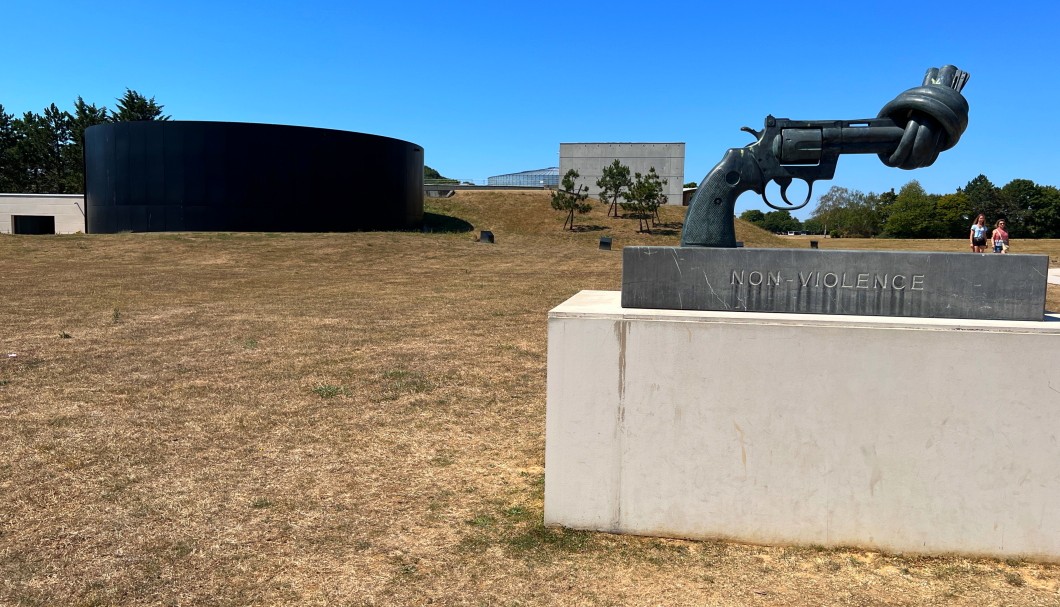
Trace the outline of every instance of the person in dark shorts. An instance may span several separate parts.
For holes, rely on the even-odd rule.
[[[983,253],[986,245],[987,233],[988,228],[985,223],[985,215],[979,214],[971,227],[970,234],[970,245],[974,253]]]

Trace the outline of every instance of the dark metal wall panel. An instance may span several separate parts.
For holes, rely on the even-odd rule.
[[[421,224],[423,216],[423,149],[409,142],[367,134],[303,127],[239,123],[159,121],[117,123],[90,127],[85,134],[86,202],[88,233],[128,231],[347,231],[409,228]]]

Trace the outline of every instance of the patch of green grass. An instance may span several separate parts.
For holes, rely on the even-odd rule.
[[[243,343],[243,349],[256,349],[258,346],[258,341],[255,339],[245,339]]]
[[[473,527],[488,528],[494,527],[497,521],[495,517],[482,514],[484,515],[478,515],[473,518],[468,520],[467,523]]]
[[[512,537],[508,538],[507,545],[516,552],[531,553],[559,552],[570,553],[580,551],[588,547],[591,537],[590,532],[559,528],[552,528],[546,527],[542,524],[537,524],[528,527]]]
[[[532,516],[531,512],[527,508],[520,506],[511,506],[503,511],[504,516],[517,521],[529,521]]]
[[[559,554],[566,554],[584,550],[589,547],[592,536],[590,532],[567,529],[562,527],[552,528],[543,526],[540,510],[516,504],[498,509],[498,514],[482,513],[465,522],[476,531],[463,539],[460,544],[461,548],[470,551],[480,551],[490,546],[502,546],[515,555],[525,558],[549,559]]]
[[[533,474],[522,470],[519,475],[524,478],[529,478],[530,486],[540,491],[543,491],[545,482],[545,477],[543,473]]]
[[[344,387],[327,384],[321,384],[314,388],[313,387],[313,392],[322,398],[331,398],[340,395],[346,394],[346,391]]]

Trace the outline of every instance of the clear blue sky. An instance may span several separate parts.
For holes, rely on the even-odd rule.
[[[801,119],[868,119],[897,94],[920,83],[926,68],[951,63],[971,74],[964,92],[971,106],[970,125],[961,142],[930,167],[909,172],[885,167],[875,156],[841,157],[834,181],[817,183],[815,195],[834,185],[878,193],[917,178],[930,193],[950,193],[982,172],[998,186],[1018,177],[1060,186],[1060,83],[1056,63],[1060,55],[1060,6],[1055,2],[646,2],[312,2],[88,2],[7,0],[0,9],[6,25],[0,46],[6,64],[0,72],[0,102],[9,113],[38,112],[52,102],[69,111],[78,94],[91,103],[111,107],[127,86],[157,100],[174,119],[278,123],[357,131],[404,139],[425,147],[426,163],[447,176],[478,181],[493,175],[558,165],[559,142],[598,141],[686,142],[686,181],[699,181],[728,149],[751,141],[739,126],[759,127],[766,114]],[[739,200],[736,212],[763,205],[750,193]]]

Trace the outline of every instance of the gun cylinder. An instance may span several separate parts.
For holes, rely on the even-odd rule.
[[[839,122],[834,126],[823,126],[819,128],[783,128],[774,140],[772,146],[773,152],[780,162],[785,165],[818,164],[824,156],[836,156],[840,154],[889,154],[894,152],[902,138],[904,129],[888,119],[875,119],[862,121]]]

